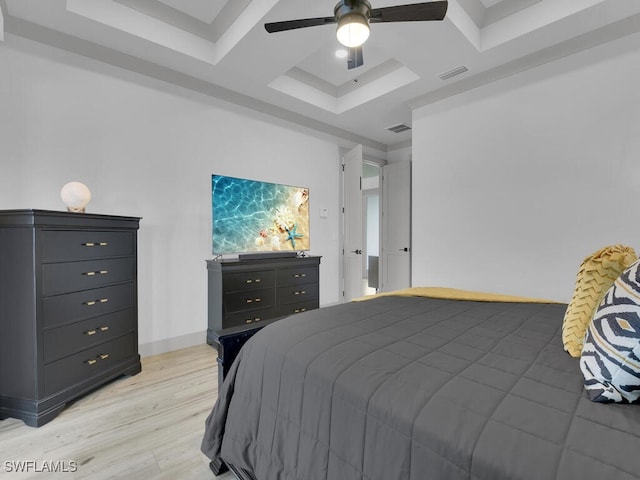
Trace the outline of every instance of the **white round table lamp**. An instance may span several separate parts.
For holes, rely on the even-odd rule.
[[[84,212],[86,206],[91,199],[91,194],[88,187],[82,183],[78,182],[69,182],[62,187],[60,194],[62,200],[67,207],[67,210],[71,212]]]

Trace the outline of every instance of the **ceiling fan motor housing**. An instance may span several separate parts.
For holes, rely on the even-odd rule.
[[[371,7],[370,3],[366,0],[342,0],[335,6],[334,11],[336,22],[340,22],[343,17],[358,16],[365,19],[368,23],[370,17]]]

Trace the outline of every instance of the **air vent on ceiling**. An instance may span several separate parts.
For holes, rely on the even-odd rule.
[[[402,123],[395,125],[385,128],[389,131],[396,133],[400,133],[411,129],[411,127],[403,123]]]
[[[446,80],[463,73],[468,71],[468,68],[464,66],[460,66],[451,70],[438,75],[438,77],[442,80]]]

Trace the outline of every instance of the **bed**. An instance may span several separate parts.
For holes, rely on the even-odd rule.
[[[585,394],[578,360],[563,351],[561,331],[566,304],[510,298],[445,297],[412,294],[378,296],[374,299],[323,308],[288,317],[268,325],[247,341],[228,371],[216,403],[207,420],[202,449],[218,470],[226,463],[241,480],[460,479],[640,479],[640,405],[592,403]]]

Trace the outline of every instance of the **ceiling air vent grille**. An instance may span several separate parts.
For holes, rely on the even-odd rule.
[[[443,73],[437,76],[442,80],[447,80],[455,76],[459,75],[468,71],[468,68],[464,66],[460,66],[448,71]]]
[[[403,123],[399,123],[401,124],[394,125],[386,128],[386,130],[390,131],[394,133],[400,133],[409,130],[411,130],[411,127]]]

